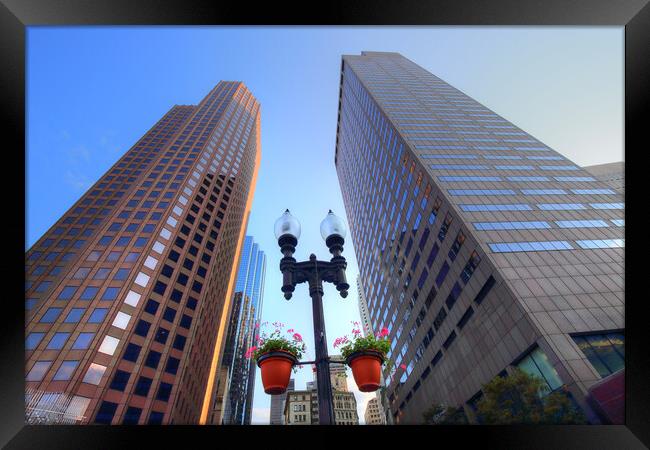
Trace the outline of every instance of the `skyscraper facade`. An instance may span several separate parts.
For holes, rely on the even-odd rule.
[[[295,380],[291,377],[287,390],[284,394],[271,395],[270,418],[270,425],[284,425],[284,415],[285,403],[287,396],[287,394],[295,389]]]
[[[585,170],[599,180],[607,184],[618,192],[624,195],[625,187],[625,165],[624,161],[588,166],[584,167]]]
[[[396,423],[421,423],[424,410],[438,403],[462,407],[473,422],[481,421],[474,408],[482,395],[481,387],[497,375],[506,376],[516,367],[541,378],[550,391],[562,390],[596,423],[602,420],[586,400],[590,386],[623,369],[624,335],[623,265],[624,261],[624,206],[621,194],[525,132],[455,88],[397,53],[364,52],[342,57],[340,96],[335,161],[373,328],[388,326],[392,343],[388,357],[397,370],[385,373],[390,412]]]
[[[367,336],[374,333],[370,319],[368,309],[367,302],[365,296],[363,285],[360,276],[357,276],[357,281],[358,303],[360,317],[361,319],[362,329],[364,336]]]
[[[221,365],[228,368],[227,374],[221,373],[227,377],[227,394],[223,397],[227,400],[223,406],[216,409],[223,410],[223,417],[213,416],[212,423],[235,424],[250,424],[251,419],[254,388],[255,366],[254,360],[245,356],[248,348],[254,345],[257,339],[262,307],[266,260],[264,252],[259,249],[259,245],[253,241],[253,237],[246,236],[241,254],[237,276],[228,332]]]
[[[27,421],[33,423],[174,424],[205,423],[223,345],[235,282],[236,264],[242,246],[260,160],[260,105],[242,82],[221,82],[197,105],[174,106],[39,239],[26,253],[26,389]]]

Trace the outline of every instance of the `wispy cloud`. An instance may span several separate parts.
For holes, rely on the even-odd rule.
[[[85,191],[92,185],[88,179],[85,175],[70,169],[65,172],[64,176],[65,182],[71,186],[76,190],[81,191]]]
[[[85,145],[81,144],[76,146],[68,148],[66,155],[70,164],[75,165],[86,164],[90,163],[91,158],[91,154],[89,149]]]
[[[69,132],[70,131],[63,129],[65,130],[60,130],[58,137],[59,140],[65,140],[65,141],[69,140],[71,136]]]
[[[116,135],[116,132],[112,130],[107,130],[101,135],[99,139],[99,143],[100,147],[110,151],[118,151],[120,147],[112,142],[112,138]]]

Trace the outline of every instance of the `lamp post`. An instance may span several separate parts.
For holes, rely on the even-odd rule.
[[[317,387],[319,406],[319,423],[323,425],[335,424],[334,415],[329,363],[322,301],[323,291],[323,282],[333,283],[343,298],[347,297],[349,286],[346,279],[345,270],[347,266],[345,258],[341,255],[346,234],[346,227],[342,220],[336,216],[330,211],[320,225],[320,232],[332,256],[331,261],[318,261],[315,255],[311,254],[308,261],[298,262],[293,257],[301,230],[299,222],[287,209],[281,217],[276,221],[274,231],[283,256],[280,262],[280,269],[283,275],[283,285],[281,289],[284,294],[285,299],[290,300],[297,284],[307,282],[309,286],[309,293],[312,300],[315,350],[316,358],[314,362],[316,366],[317,376]]]

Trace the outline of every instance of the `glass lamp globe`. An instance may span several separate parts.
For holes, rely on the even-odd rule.
[[[274,225],[274,231],[276,239],[278,239],[282,236],[288,234],[292,236],[297,239],[299,239],[301,232],[301,227],[299,221],[295,217],[291,215],[288,209],[287,209],[280,218],[277,219]]]
[[[324,220],[320,223],[320,232],[323,239],[326,240],[331,236],[336,235],[340,236],[342,238],[346,238],[346,227],[343,221],[330,210],[329,212]]]

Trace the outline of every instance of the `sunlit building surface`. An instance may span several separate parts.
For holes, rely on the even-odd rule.
[[[221,82],[198,105],[174,106],[105,173],[26,253],[26,419],[28,423],[173,424],[206,423],[224,341],[239,255],[243,241],[260,160],[260,105],[242,82]]]
[[[389,327],[392,346],[388,356],[394,369],[384,371],[391,416],[397,424],[421,424],[423,411],[438,403],[462,407],[472,422],[482,422],[475,409],[483,385],[498,375],[507,376],[516,366],[542,379],[549,391],[565,391],[592,423],[607,422],[588,401],[590,387],[624,368],[624,206],[622,194],[552,149],[455,88],[397,53],[364,52],[342,57],[340,96],[335,161],[373,329]]]

